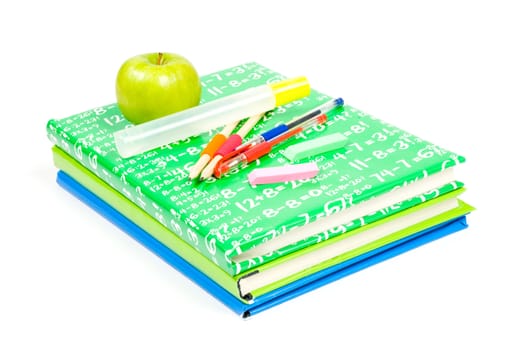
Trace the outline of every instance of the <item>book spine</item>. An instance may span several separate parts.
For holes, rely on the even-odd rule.
[[[220,238],[218,230],[212,230],[207,234],[203,236],[198,232],[195,224],[184,208],[174,207],[172,202],[170,206],[163,206],[147,199],[148,195],[135,177],[127,177],[124,169],[118,166],[111,166],[100,153],[105,151],[98,149],[93,149],[92,146],[96,138],[102,136],[97,134],[103,130],[93,130],[89,137],[77,138],[75,131],[67,128],[82,128],[81,124],[62,125],[60,121],[51,119],[46,126],[48,137],[52,143],[61,149],[110,186],[125,196],[175,234],[188,243],[200,253],[213,262],[230,275],[234,275],[234,269],[227,256],[216,244],[216,240]],[[113,110],[117,113],[116,105],[112,104],[82,113],[74,116],[80,118],[90,118],[100,110],[107,112]],[[141,156],[147,158],[151,154],[147,152]]]

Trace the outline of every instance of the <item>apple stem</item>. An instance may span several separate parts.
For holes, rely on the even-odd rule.
[[[159,51],[158,56],[157,64],[160,65],[162,64],[163,54],[160,52]]]

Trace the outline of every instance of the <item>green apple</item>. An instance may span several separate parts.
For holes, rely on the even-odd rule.
[[[147,53],[130,58],[123,63],[118,72],[116,80],[116,94],[118,106],[123,114],[130,122],[137,124],[168,115],[198,105],[200,100],[201,88],[199,77],[193,65],[186,58],[174,53]]]

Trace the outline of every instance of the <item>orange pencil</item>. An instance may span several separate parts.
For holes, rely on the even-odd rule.
[[[212,160],[204,169],[201,174],[200,181],[210,178],[213,174],[216,166],[223,157],[227,154],[233,151],[237,146],[241,145],[242,140],[252,129],[265,113],[264,113],[250,117],[247,121],[246,121],[236,134],[230,136],[224,143],[221,149],[217,150]]]
[[[212,157],[216,152],[223,144],[227,138],[237,125],[239,121],[236,121],[226,125],[219,133],[214,136],[202,152],[201,152],[199,160],[194,165],[191,169],[189,173],[189,180],[193,180],[200,174],[202,169],[206,166]]]

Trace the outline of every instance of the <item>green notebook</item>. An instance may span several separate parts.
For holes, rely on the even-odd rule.
[[[465,159],[347,105],[329,114],[327,123],[305,131],[289,144],[338,132],[350,139],[346,147],[302,160],[316,162],[321,172],[313,179],[276,184],[251,186],[246,177],[252,168],[287,164],[288,160],[278,148],[261,160],[217,180],[213,179],[200,184],[188,183],[188,172],[215,131],[182,140],[127,159],[121,158],[116,151],[112,133],[129,125],[114,103],[61,119],[50,120],[47,126],[48,136],[52,142],[176,235],[217,265],[229,276],[241,276],[279,263],[283,258],[340,237],[347,231],[360,229],[390,215],[394,215],[421,202],[464,186],[456,181],[451,169]],[[202,103],[269,82],[284,79],[282,75],[256,63],[248,63],[202,77],[203,90]],[[327,101],[330,97],[313,89],[310,96],[268,112],[247,138],[297,117]]]
[[[314,264],[295,272],[290,272],[286,276],[258,287],[242,285],[252,276],[257,275],[254,269],[236,276],[231,276],[205,256],[196,252],[194,247],[169,230],[157,220],[115,190],[70,156],[57,147],[53,147],[53,156],[55,165],[114,208],[130,219],[156,239],[209,277],[238,299],[246,303],[257,297],[317,272],[404,238],[439,224],[469,213],[473,208],[455,198],[465,190],[460,188],[435,198],[430,194],[426,194],[428,200],[411,208],[370,224],[345,233],[334,238],[284,256],[260,267],[260,273],[289,266],[294,267],[299,260],[303,264],[309,256],[323,250],[327,251],[339,246],[339,243],[347,241],[347,247],[340,248],[343,252],[332,252],[334,257],[326,259],[320,263]],[[349,249],[349,241],[360,239],[365,235],[369,235],[369,243],[362,241],[358,248]],[[411,215],[418,215],[417,223],[407,226],[406,218]],[[434,209],[434,213],[427,214],[428,218],[423,217],[425,210]]]

